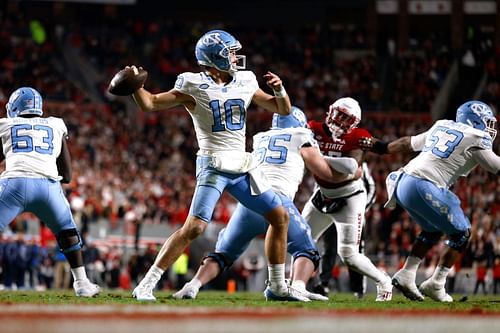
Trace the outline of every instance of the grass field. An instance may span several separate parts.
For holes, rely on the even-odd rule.
[[[56,305],[65,304],[129,304],[154,306],[193,307],[209,307],[225,309],[237,307],[242,308],[255,307],[288,308],[332,310],[366,310],[389,311],[393,310],[426,311],[468,311],[500,314],[500,296],[468,296],[467,301],[460,301],[462,295],[453,295],[457,301],[449,304],[436,302],[429,300],[418,302],[411,301],[399,294],[395,294],[392,302],[374,302],[375,295],[367,295],[360,301],[351,294],[331,294],[329,302],[266,302],[262,293],[239,292],[231,294],[224,292],[201,291],[196,300],[176,300],[171,297],[172,292],[155,292],[157,302],[139,302],[132,298],[130,291],[104,291],[96,298],[78,298],[70,291],[47,291],[43,292],[29,291],[1,291],[0,296],[0,304],[52,304]]]
[[[170,292],[156,292],[157,302],[139,302],[132,298],[130,291],[104,291],[99,297],[88,299],[75,297],[71,291],[49,291],[45,292],[23,291],[0,291],[0,333],[49,332],[87,332],[125,333],[132,332],[178,332],[182,333],[195,332],[199,333],[276,332],[382,332],[386,333],[399,332],[492,332],[500,328],[500,297],[490,296],[469,296],[466,301],[447,304],[431,301],[411,302],[397,293],[392,302],[374,303],[375,295],[368,295],[360,301],[351,294],[333,294],[329,302],[266,302],[261,293],[233,293],[201,291],[197,300],[173,300]],[[462,295],[454,295],[454,299],[460,299]]]

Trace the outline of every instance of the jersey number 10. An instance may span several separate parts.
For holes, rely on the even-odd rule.
[[[227,127],[227,129],[231,131],[240,130],[244,127],[245,123],[246,113],[244,102],[242,99],[229,99],[224,102],[224,112],[225,124],[223,123],[221,109],[219,100],[213,100],[208,103],[213,113],[214,123],[212,126],[212,132],[218,132],[225,131]],[[233,110],[239,109],[239,121],[235,122],[233,119]]]

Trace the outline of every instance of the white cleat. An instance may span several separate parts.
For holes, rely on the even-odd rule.
[[[376,300],[374,300],[378,302],[385,301],[391,301],[392,299],[392,290],[393,288],[392,283],[392,279],[387,275],[386,274],[386,279],[376,285],[377,289],[377,293]]]
[[[138,300],[139,301],[154,301],[157,299],[156,298],[153,294],[154,285],[153,285],[152,281],[146,281],[145,283],[143,279],[136,287],[132,292],[132,296]]]
[[[97,285],[90,282],[90,280],[86,279],[81,279],[83,280],[78,280],[74,281],[73,286],[76,296],[81,297],[92,297],[98,295],[100,292],[100,287]]]
[[[312,301],[328,301],[329,299],[329,298],[320,294],[307,291],[307,290],[303,291],[302,291],[304,295]]]
[[[424,297],[417,287],[415,281],[416,277],[414,273],[408,272],[407,270],[401,269],[393,275],[392,282],[393,286],[402,292],[404,296],[411,300],[418,301],[423,301]]]
[[[306,294],[297,289],[293,287],[288,285],[284,288],[280,290],[274,290],[269,284],[263,293],[267,301],[296,301],[307,302],[311,301],[306,295]]]
[[[305,283],[301,281],[297,283],[297,281],[293,281],[290,286],[305,296],[310,300],[313,301],[329,301],[328,297],[322,295],[318,293],[314,293],[309,291],[305,288]],[[287,284],[290,285],[288,281],[287,280]]]
[[[173,298],[178,300],[185,299],[196,299],[197,295],[199,292],[199,288],[196,287],[189,283],[186,283],[181,290],[178,291],[172,295]]]
[[[453,302],[453,298],[448,294],[446,292],[444,285],[439,285],[434,281],[430,279],[429,279],[425,281],[419,286],[419,290],[425,295],[431,298],[436,301],[443,302]]]

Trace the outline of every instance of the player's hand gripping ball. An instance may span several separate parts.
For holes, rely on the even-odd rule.
[[[148,72],[140,67],[138,68],[134,66],[130,67],[127,67],[123,69],[116,73],[110,82],[108,90],[111,94],[121,96],[126,96],[130,95],[139,89],[143,86],[148,76]]]

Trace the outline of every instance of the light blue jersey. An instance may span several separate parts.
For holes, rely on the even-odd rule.
[[[290,216],[288,232],[288,251],[295,258],[302,256],[308,257],[317,264],[319,257],[316,246],[311,236],[310,226],[305,222],[300,213],[293,203],[293,198],[303,177],[305,170],[304,162],[300,154],[300,148],[306,144],[317,146],[310,130],[303,128],[286,128],[259,133],[254,136],[254,152],[261,160],[263,164],[259,167],[270,181],[273,188],[280,196],[282,202]],[[241,255],[248,246],[251,240],[257,236],[265,234],[269,225],[262,216],[254,213],[239,203],[226,228],[221,231],[216,246],[216,252],[222,254],[233,263]]]
[[[66,127],[62,119],[54,117],[44,118],[37,117],[31,118],[16,117],[0,119],[0,134],[4,155],[6,159],[6,169],[2,174],[0,181],[0,232],[18,215],[23,212],[31,212],[39,218],[56,234],[61,230],[76,228],[70,209],[69,204],[63,193],[58,172],[56,161],[61,152],[62,140],[67,134]]]

